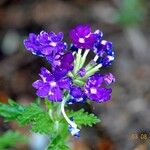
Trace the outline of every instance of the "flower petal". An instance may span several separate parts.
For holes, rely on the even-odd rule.
[[[49,93],[48,98],[50,101],[61,102],[62,100],[62,96],[63,98],[62,92],[59,87],[55,87],[51,89]]]
[[[38,96],[43,98],[47,97],[50,89],[50,86],[46,84],[45,85],[38,89],[36,93],[37,95]]]
[[[43,81],[42,80],[38,80],[36,81],[31,85],[36,89],[38,89],[44,85]]]

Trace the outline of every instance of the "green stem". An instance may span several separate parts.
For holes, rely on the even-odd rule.
[[[102,64],[99,64],[87,72],[83,79],[87,79],[88,77],[92,75],[96,72],[100,70],[98,69],[102,67]]]
[[[97,64],[92,64],[90,61],[86,67],[85,66],[86,71],[88,71],[95,67],[96,65]]]
[[[85,83],[80,76],[79,78],[77,78],[73,81],[76,85],[81,86],[83,86]]]
[[[78,49],[78,53],[76,55],[76,59],[74,63],[74,69],[73,72],[75,76],[76,74],[79,69],[80,65],[81,55],[82,49]]]
[[[66,101],[69,99],[70,95],[68,94],[66,98],[64,98],[61,104],[61,111],[65,119],[68,123],[69,124],[74,128],[77,128],[77,126],[74,122],[69,119],[65,112],[65,109],[64,109]]]
[[[54,122],[53,114],[53,110],[51,109],[49,109],[49,115],[52,121],[53,120]]]
[[[79,64],[79,69],[82,68],[86,60],[86,58],[90,50],[91,49],[86,49],[83,55],[83,57],[81,57],[80,66]]]

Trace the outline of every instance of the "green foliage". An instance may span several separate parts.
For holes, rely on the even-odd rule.
[[[81,109],[77,111],[76,112],[72,111],[68,113],[69,116],[74,118],[74,119],[78,126],[79,125],[92,126],[92,125],[97,123],[100,122],[100,119],[96,118],[98,117],[93,114],[89,114],[89,113],[84,111],[84,109]]]
[[[117,14],[117,21],[123,25],[127,26],[130,25],[138,23],[138,22],[143,20],[144,18],[146,9],[145,9],[143,5],[143,1],[141,0],[123,0],[122,3],[122,5],[120,9]]]
[[[13,101],[14,100],[9,99],[8,104],[6,104],[0,103],[0,116],[4,117],[6,121],[15,120],[17,116],[18,117],[24,110],[24,107]]]
[[[62,136],[58,135],[56,136],[55,137],[48,146],[48,149],[46,150],[70,150],[70,148],[69,147],[65,145],[64,138]]]
[[[36,117],[35,118],[32,123],[32,131],[36,133],[47,134],[51,134],[49,133],[53,131],[53,123],[50,119],[49,115],[48,114],[44,112],[43,114],[40,114]]]
[[[0,149],[3,150],[9,147],[14,147],[18,141],[19,142],[23,143],[27,142],[27,138],[18,132],[8,131],[6,133],[0,136]]]
[[[0,116],[4,117],[6,121],[16,120],[21,126],[28,125],[30,126],[32,131],[36,133],[45,134],[49,136],[50,138],[50,144],[49,144],[47,149],[50,150],[69,150],[69,147],[65,145],[69,135],[68,126],[68,124],[62,115],[60,110],[60,103],[54,103],[47,100],[45,100],[46,108],[46,109],[41,107],[40,105],[40,101],[38,99],[34,102],[36,103],[31,103],[30,105],[26,106],[21,105],[11,100],[10,99],[8,104],[0,104]],[[93,114],[88,114],[90,113],[84,111],[84,109],[80,109],[82,110],[74,111],[69,111],[67,112],[69,117],[73,117],[76,123],[80,128],[81,126],[82,125],[91,126],[94,124],[98,123],[100,120]],[[6,139],[6,141],[9,140],[10,139]]]
[[[49,133],[52,129],[52,121],[49,116],[47,112],[41,108],[41,107],[34,103],[32,103],[26,107],[25,108],[23,112],[18,116],[17,121],[20,123],[18,124],[25,125],[30,124],[32,129],[30,129],[34,132],[44,134],[49,134]]]
[[[11,100],[10,99],[8,104],[0,104],[0,116],[4,117],[6,121],[16,120],[20,125],[31,125],[31,129],[32,131],[38,133],[36,132],[43,134],[49,134],[49,133],[52,129],[52,121],[49,116],[47,112],[38,105],[38,103],[31,103],[31,104],[27,106],[23,106]]]
[[[7,121],[15,120],[22,126],[26,125],[30,125],[31,126],[31,130],[36,133],[46,134],[51,137],[51,141],[48,149],[54,150],[52,149],[59,150],[68,150],[69,148],[65,145],[65,141],[69,134],[68,130],[68,126],[67,122],[63,119],[63,117],[60,112],[60,103],[55,103],[53,104],[52,102],[46,101],[46,104],[47,108],[52,110],[54,116],[52,119],[49,115],[48,111],[44,109],[40,106],[38,105],[40,104],[38,100],[37,99],[36,103],[31,103],[31,104],[27,106],[23,106],[11,100],[10,99],[8,104],[0,104],[0,116],[4,117]]]
[[[26,107],[23,108],[25,108],[23,112],[18,116],[18,119],[17,119],[20,124],[24,125],[28,124],[34,120],[35,120],[36,117],[43,112],[40,107],[36,104],[32,103]]]

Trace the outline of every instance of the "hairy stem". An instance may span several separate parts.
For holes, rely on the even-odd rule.
[[[76,55],[76,59],[74,63],[74,71],[73,69],[74,76],[76,74],[79,69],[80,65],[81,55],[82,49],[78,49],[78,53]]]
[[[72,127],[77,128],[77,126],[74,122],[69,119],[65,112],[65,109],[64,109],[66,101],[67,101],[69,96],[68,94],[67,98],[64,98],[61,104],[61,110],[63,115],[65,119],[68,123],[68,125],[69,123]]]
[[[86,49],[83,55],[83,57],[81,57],[81,63],[80,61],[79,69],[82,68],[86,60],[86,58],[90,50],[91,49]]]

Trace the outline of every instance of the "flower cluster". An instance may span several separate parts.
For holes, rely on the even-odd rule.
[[[56,34],[53,32],[48,33],[44,31],[41,31],[39,35],[33,34],[35,33],[30,33],[28,39],[24,40],[24,44],[27,50],[32,52],[35,55],[42,56],[40,57],[45,57],[51,62],[53,61],[56,55],[62,53],[66,50],[67,46],[67,44],[61,40],[63,40],[63,34],[64,33],[60,32],[57,34]]]
[[[55,76],[56,75],[51,73],[45,68],[41,68],[41,71],[39,75],[41,78],[41,79],[36,81],[33,83],[33,87],[37,89],[37,93],[36,91],[37,96],[41,97],[43,98],[48,97],[49,100],[59,102],[57,101],[62,101],[63,96],[62,89],[66,89],[66,90],[70,88],[71,84],[71,80],[70,77],[64,77],[60,78],[60,79]]]
[[[63,109],[65,103],[69,104],[86,102],[87,99],[100,103],[108,101],[111,97],[112,90],[113,89],[106,87],[116,80],[111,73],[104,75],[97,73],[101,67],[111,65],[114,59],[114,53],[111,41],[102,40],[103,33],[99,30],[92,32],[90,25],[79,25],[71,30],[69,35],[71,41],[70,48],[67,48],[67,44],[63,40],[63,33],[61,32],[58,33],[41,31],[38,35],[31,33],[28,38],[24,40],[24,44],[27,50],[36,55],[45,58],[51,66],[51,71],[50,71],[43,67],[41,68],[41,72],[39,73],[40,79],[33,83],[33,87],[37,90],[36,95],[42,98],[47,98],[51,101],[56,102],[62,102],[62,112],[69,124],[69,131],[74,135],[79,135],[79,130],[74,122],[68,119]],[[90,61],[86,66],[85,64],[86,60],[89,50],[96,54],[95,55],[94,59]],[[67,99],[65,98],[67,94]]]
[[[94,100],[97,102],[105,102],[109,100],[111,95],[112,89],[110,88],[105,88],[104,84],[105,85],[106,84],[110,85],[109,84],[115,81],[115,79],[111,73],[107,75],[103,75],[96,73],[95,74],[89,77],[84,88],[85,92],[89,99]]]

